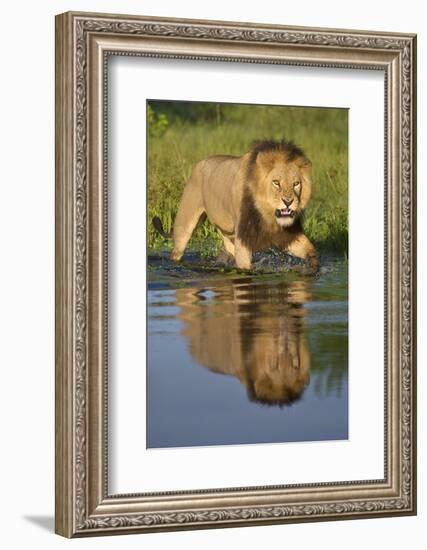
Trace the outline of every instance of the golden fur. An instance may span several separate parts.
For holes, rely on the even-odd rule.
[[[312,270],[318,271],[318,256],[313,245],[303,233],[302,224],[302,215],[311,195],[311,164],[302,151],[290,142],[265,141],[256,144],[250,151],[242,156],[213,156],[197,163],[183,191],[173,230],[174,247],[171,256],[174,261],[179,261],[192,234],[199,221],[206,215],[222,236],[226,252],[233,257],[238,268],[250,269],[253,252],[276,246],[293,255],[309,260]]]

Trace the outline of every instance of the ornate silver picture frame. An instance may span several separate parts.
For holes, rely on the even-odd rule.
[[[312,521],[408,515],[416,514],[416,178],[416,36],[409,34],[290,27],[226,22],[186,20],[69,12],[56,17],[56,501],[55,518],[57,534],[68,537]],[[385,358],[384,371],[384,478],[361,481],[331,482],[184,491],[115,495],[108,492],[107,306],[106,177],[107,59],[112,55],[198,60],[204,63],[219,61],[250,63],[255,72],[258,63],[373,70],[384,72],[385,260]]]

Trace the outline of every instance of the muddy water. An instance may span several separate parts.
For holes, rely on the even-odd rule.
[[[330,262],[318,279],[290,274],[258,273],[252,275],[201,269],[198,263],[177,267],[160,258],[150,257],[149,264],[148,300],[147,444],[149,448],[348,439],[348,312],[347,267],[344,263]]]

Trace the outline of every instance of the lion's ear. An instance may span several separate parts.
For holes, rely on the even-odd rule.
[[[311,168],[312,166],[312,164],[310,160],[306,158],[301,158],[298,164],[300,168]]]
[[[258,152],[256,159],[256,162],[257,166],[267,172],[268,172],[273,168],[274,164],[275,156],[271,151],[266,151],[268,152]]]
[[[312,193],[312,166],[311,162],[307,160],[301,167],[301,170],[303,181],[301,193],[301,206],[304,210],[311,197]]]

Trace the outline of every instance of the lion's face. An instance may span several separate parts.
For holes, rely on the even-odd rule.
[[[246,358],[251,380],[251,394],[254,399],[272,403],[277,402],[287,403],[292,401],[300,396],[309,381],[310,356],[306,342],[302,335],[289,330],[289,328],[278,334],[272,335],[267,338],[258,338],[254,345],[249,362]]]
[[[257,190],[257,205],[261,212],[270,219],[274,219],[277,224],[282,227],[289,227],[301,216],[311,196],[311,164],[304,159],[298,158],[292,161],[287,161],[282,154],[276,152],[259,154],[257,160],[257,171],[258,175]]]

